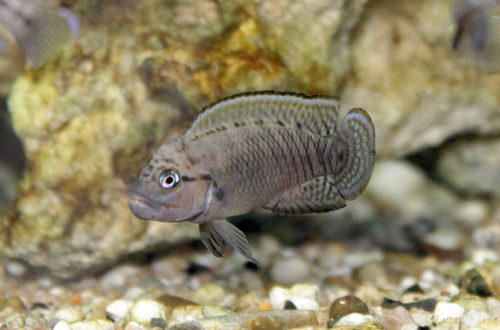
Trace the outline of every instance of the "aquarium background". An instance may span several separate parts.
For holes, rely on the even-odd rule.
[[[7,106],[1,109],[4,123],[0,136],[8,135],[15,147],[1,149],[0,171],[7,167],[3,190],[16,188],[16,199],[0,216],[0,251],[3,268],[0,272],[0,323],[8,328],[76,328],[268,329],[362,325],[373,329],[427,326],[493,329],[500,325],[500,54],[473,54],[465,48],[454,52],[452,42],[456,28],[453,1],[339,0],[149,0],[65,0],[43,2],[48,6],[69,8],[80,17],[80,36],[65,45],[41,67],[18,66],[19,57],[2,55],[0,67],[13,69],[0,77]],[[185,131],[203,107],[232,94],[266,90],[340,96],[343,113],[356,106],[368,111],[375,125],[377,158],[373,175],[365,192],[345,208],[331,213],[301,216],[279,216],[260,210],[230,220],[246,233],[261,268],[257,268],[228,248],[221,259],[213,256],[200,244],[197,224],[144,221],[135,218],[128,208],[128,191],[156,148]],[[347,299],[347,312],[333,302],[351,294],[362,300]],[[494,27],[499,18],[497,6],[488,18]],[[354,313],[359,315],[342,322],[343,316]],[[20,147],[12,129],[24,143]]]

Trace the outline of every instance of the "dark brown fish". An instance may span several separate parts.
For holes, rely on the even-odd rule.
[[[200,224],[200,233],[203,243],[217,256],[221,256],[223,247],[227,244],[235,248],[249,260],[255,262],[244,234],[229,222],[221,219],[245,213],[258,208],[265,208],[282,214],[295,213],[326,212],[344,207],[347,201],[355,198],[365,189],[372,172],[375,153],[375,130],[369,115],[363,109],[352,109],[338,124],[338,98],[320,96],[310,97],[304,95],[287,93],[260,92],[238,95],[221,101],[207,108],[195,121],[186,134],[166,143],[156,152],[148,166],[143,169],[129,196],[129,205],[133,213],[141,219],[172,222],[189,221]]]

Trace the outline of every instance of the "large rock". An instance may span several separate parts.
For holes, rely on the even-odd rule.
[[[440,145],[451,137],[472,131],[476,135],[500,133],[500,74],[484,75],[474,62],[451,53],[450,42],[453,31],[449,1],[347,1],[305,0],[217,1],[213,0],[147,1],[72,1],[65,1],[83,16],[83,33],[77,42],[65,48],[59,56],[39,70],[27,72],[14,85],[9,102],[16,128],[23,137],[30,165],[22,183],[17,204],[1,217],[0,247],[3,255],[22,259],[35,266],[47,267],[56,276],[68,277],[115,262],[127,254],[167,247],[198,236],[196,225],[144,222],[132,217],[127,204],[127,193],[139,171],[156,147],[184,130],[203,106],[233,93],[264,89],[287,90],[341,95],[345,109],[359,105],[370,111],[376,125],[378,154],[387,157],[405,155]]]

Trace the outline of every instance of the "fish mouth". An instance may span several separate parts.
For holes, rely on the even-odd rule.
[[[139,193],[132,190],[129,195],[129,202],[128,200],[129,207],[133,214],[137,217],[144,220],[153,220],[154,218],[153,214],[157,212],[160,208],[160,205],[153,203],[150,199]]]

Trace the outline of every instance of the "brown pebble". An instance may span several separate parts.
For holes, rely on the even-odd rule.
[[[353,313],[368,314],[369,311],[366,305],[362,300],[357,297],[352,295],[341,297],[337,299],[331,304],[329,314],[329,324],[334,324],[341,318],[346,315]]]
[[[20,298],[13,296],[11,296],[7,298],[5,302],[5,308],[10,308],[12,311],[17,312],[23,311],[26,310],[26,307],[22,300]]]
[[[69,299],[69,303],[74,306],[81,305],[82,299],[81,294],[79,293],[74,293]]]
[[[272,305],[271,307],[270,303],[264,301],[259,304],[258,310],[261,311],[269,311],[273,310]]]
[[[181,306],[198,305],[200,305],[194,302],[180,297],[168,295],[163,295],[157,298],[156,297],[156,301],[162,304],[166,307],[169,312],[176,307]]]

